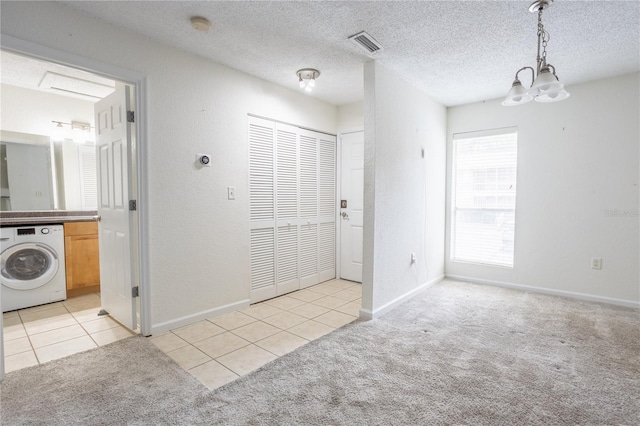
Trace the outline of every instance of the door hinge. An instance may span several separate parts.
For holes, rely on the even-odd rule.
[[[135,121],[135,116],[134,111],[127,111],[127,122],[134,123]]]
[[[129,211],[136,211],[137,209],[137,201],[135,200],[129,200]]]
[[[139,286],[134,286],[136,287],[132,287],[132,297],[139,297]]]

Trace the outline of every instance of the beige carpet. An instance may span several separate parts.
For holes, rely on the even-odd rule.
[[[126,339],[140,344],[137,369],[124,357],[95,379],[97,358],[88,364],[82,356],[91,358],[117,344],[82,354],[42,366],[8,374],[2,386],[2,424],[151,424],[296,425],[536,424],[639,424],[640,415],[640,314],[637,310],[470,284],[444,282],[429,289],[377,321],[358,322],[311,343],[218,390],[209,393],[144,339]],[[62,365],[74,366],[79,373],[50,379]],[[37,385],[39,379],[48,383],[42,390]],[[152,374],[143,365],[153,363]],[[65,404],[73,404],[73,410],[65,409]]]

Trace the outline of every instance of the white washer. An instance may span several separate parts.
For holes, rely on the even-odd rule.
[[[39,225],[29,226],[0,228],[1,257],[0,286],[3,312],[49,303],[66,299],[66,282],[64,248],[64,230],[62,225]]]

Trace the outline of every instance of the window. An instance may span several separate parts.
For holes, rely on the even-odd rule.
[[[515,209],[517,158],[517,134],[515,129],[500,129],[491,131],[457,134],[453,136],[454,150],[453,169],[452,260],[513,267],[514,254]]]

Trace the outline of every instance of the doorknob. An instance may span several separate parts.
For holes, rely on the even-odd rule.
[[[343,219],[347,219],[348,221],[349,217],[348,214],[346,214],[348,213],[343,211],[341,214],[341,215]]]

